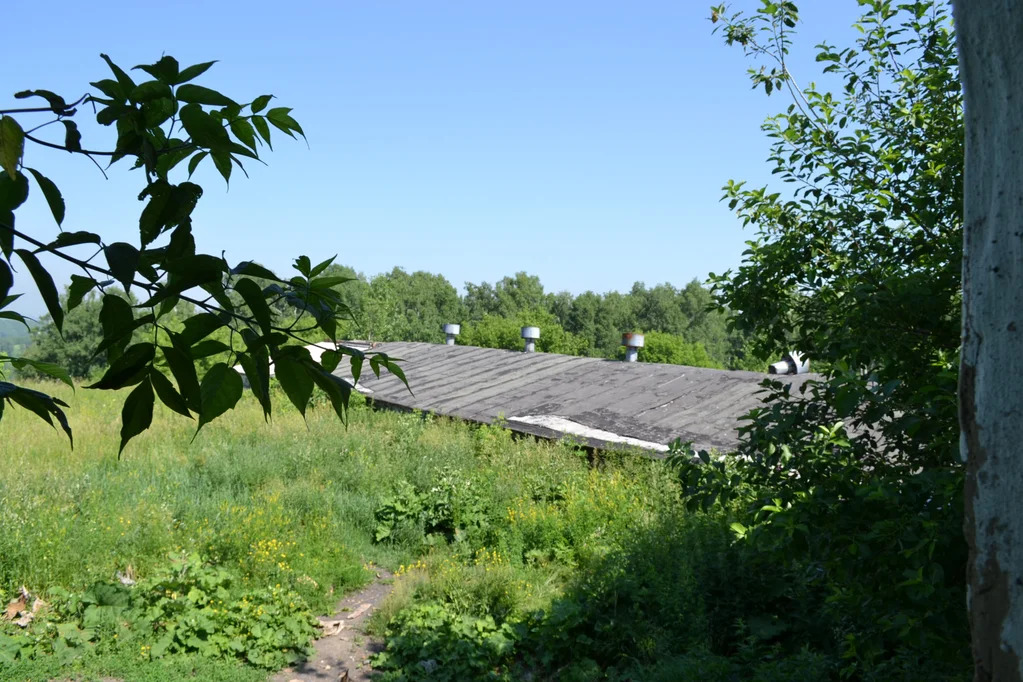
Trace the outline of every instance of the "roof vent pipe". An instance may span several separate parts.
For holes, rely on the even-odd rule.
[[[638,350],[644,346],[644,335],[639,333],[630,333],[623,334],[622,339],[622,343],[626,348],[626,362],[636,362],[638,359]]]
[[[785,374],[792,375],[809,373],[810,363],[799,351],[790,351],[784,355],[781,361],[771,364],[768,370],[769,374]]]
[[[443,324],[443,330],[446,335],[446,339],[445,344],[451,346],[455,345],[455,338],[460,332],[460,324]]]
[[[525,341],[524,348],[524,352],[530,353],[535,352],[535,341],[540,338],[540,329],[537,327],[528,326],[521,328],[521,336]]]

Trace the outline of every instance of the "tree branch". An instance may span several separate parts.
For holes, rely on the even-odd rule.
[[[102,274],[112,279],[117,279],[111,271],[67,254],[57,249],[49,249],[48,245],[8,226],[0,225],[0,229],[7,229],[15,236],[66,261],[78,266],[87,272],[93,272]],[[234,311],[210,304],[195,298],[179,293],[175,297],[194,305],[203,310],[213,313],[221,313],[255,328],[258,324],[255,318],[244,316]],[[270,326],[272,331],[283,333],[292,338],[308,345],[310,342],[294,333],[292,329],[305,313],[300,311],[299,316],[291,326],[287,327]],[[136,280],[132,280],[131,284],[151,294],[159,290],[155,283]]]

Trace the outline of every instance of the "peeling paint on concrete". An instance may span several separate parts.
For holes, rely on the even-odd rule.
[[[557,415],[527,415],[521,416],[508,417],[509,421],[518,422],[540,426],[570,435],[612,443],[623,444],[660,452],[667,452],[669,449],[667,445],[621,435],[585,425]]]

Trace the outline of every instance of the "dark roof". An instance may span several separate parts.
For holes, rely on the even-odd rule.
[[[584,444],[600,448],[635,438],[635,446],[664,451],[666,444],[678,437],[700,449],[730,450],[737,444],[737,419],[760,404],[760,384],[767,374],[648,363],[636,363],[544,353],[528,353],[496,349],[408,342],[377,343],[374,349],[400,359],[412,394],[394,377],[383,372],[377,380],[366,363],[358,386],[380,405],[425,411],[488,424],[503,416],[511,430],[549,438],[559,438],[568,430]],[[810,375],[770,377],[800,386]],[[337,372],[339,376],[351,376],[344,361]]]

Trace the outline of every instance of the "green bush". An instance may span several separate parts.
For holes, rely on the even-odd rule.
[[[644,347],[639,350],[638,361],[644,362],[681,365],[695,367],[722,368],[721,363],[711,358],[703,344],[699,342],[687,342],[683,336],[654,331],[645,333]],[[617,353],[617,357],[621,359],[625,357],[625,350],[623,346]]]
[[[101,582],[78,594],[54,587],[47,594],[50,606],[23,631],[0,632],[0,662],[8,663],[52,655],[65,664],[85,655],[113,650],[120,640],[135,642],[142,659],[157,659],[174,654],[197,654],[210,659],[240,659],[259,668],[278,669],[310,655],[313,638],[319,633],[318,623],[299,594],[278,585],[266,588],[241,588],[239,577],[222,568],[207,565],[194,555],[172,557],[168,566],[135,585]]]

